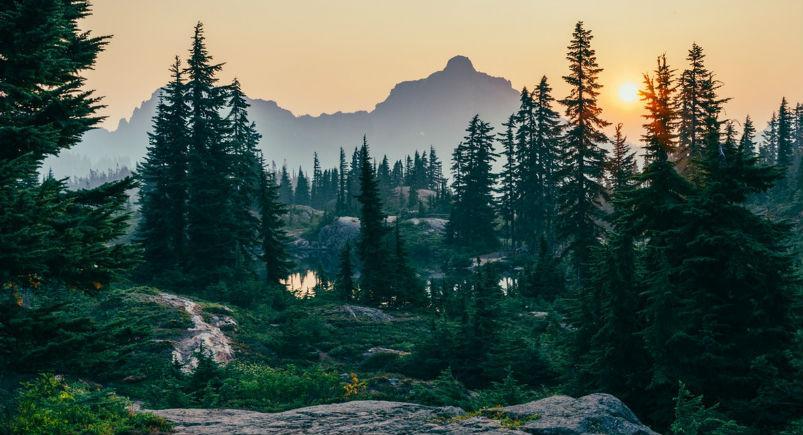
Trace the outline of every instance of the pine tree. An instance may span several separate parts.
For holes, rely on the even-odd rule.
[[[431,146],[429,152],[429,162],[428,185],[428,189],[437,191],[439,188],[443,177],[443,173],[442,164],[437,155],[434,146]]]
[[[678,163],[680,169],[685,173],[691,165],[691,161],[701,156],[702,145],[708,132],[705,120],[710,110],[719,111],[719,107],[728,100],[716,98],[716,91],[722,86],[714,77],[713,73],[707,69],[704,62],[705,58],[702,47],[694,43],[690,49],[687,58],[689,65],[681,74],[677,101],[679,108],[679,128],[678,145],[674,156]]]
[[[357,251],[362,268],[360,286],[360,295],[366,303],[377,305],[389,301],[389,294],[391,286],[387,261],[389,257],[385,237],[387,230],[384,222],[385,216],[383,211],[373,166],[371,162],[367,140],[364,136],[359,156],[360,167],[359,172],[360,193],[357,197],[361,207],[360,220],[360,234],[358,242]]]
[[[776,165],[783,170],[787,170],[791,164],[794,156],[794,121],[793,114],[790,110],[786,98],[783,98],[778,111],[777,122],[777,150]]]
[[[236,242],[234,236],[234,217],[232,211],[232,183],[230,177],[231,162],[229,144],[224,138],[229,126],[221,114],[226,104],[226,96],[223,88],[217,86],[215,75],[222,69],[222,64],[213,64],[206,47],[203,25],[199,22],[195,27],[187,70],[189,77],[187,84],[188,96],[191,107],[189,121],[190,137],[188,177],[188,267],[201,284],[209,284],[231,278],[236,260]]]
[[[506,131],[500,133],[498,139],[503,148],[504,163],[502,171],[499,176],[500,180],[500,184],[499,191],[501,194],[499,201],[500,214],[504,222],[505,234],[509,240],[512,248],[516,246],[516,240],[515,238],[516,230],[515,226],[516,208],[518,204],[518,168],[516,160],[514,133],[515,121],[516,123],[515,115],[511,115],[508,121],[502,124]]]
[[[227,120],[229,127],[226,137],[229,143],[232,194],[231,201],[236,252],[235,267],[238,271],[252,270],[257,258],[259,242],[258,238],[259,222],[253,212],[256,206],[261,186],[261,173],[264,172],[258,153],[258,146],[261,136],[257,131],[255,124],[248,119],[248,103],[238,80],[234,79],[233,83],[229,86],[229,105],[230,111]]]
[[[285,163],[282,167],[280,179],[279,184],[279,199],[282,203],[287,204],[293,204],[294,192],[291,180]]]
[[[470,122],[464,140],[456,148],[453,155],[454,195],[447,231],[450,243],[476,250],[485,250],[495,247],[498,243],[495,233],[494,223],[495,217],[493,191],[496,179],[491,167],[497,156],[493,147],[494,140],[491,126],[475,115]]]
[[[313,152],[313,169],[310,192],[310,204],[313,208],[322,209],[325,202],[323,198],[324,193],[323,190],[323,176],[317,152]]]
[[[351,257],[352,255],[350,241],[347,241],[342,250],[340,256],[340,261],[338,273],[335,283],[335,290],[338,296],[342,301],[349,302],[353,301],[355,298],[355,292],[356,288],[353,276],[354,274]]]
[[[622,132],[622,124],[618,123],[615,128],[614,138],[612,142],[612,151],[610,156],[606,163],[607,179],[608,188],[612,194],[626,190],[631,186],[633,177],[636,172],[635,153],[630,150],[630,146],[626,143],[627,139]]]
[[[167,271],[176,270],[181,258],[174,239],[175,232],[171,231],[170,212],[176,204],[168,192],[171,186],[169,149],[171,145],[167,131],[168,127],[167,113],[169,109],[160,96],[153,122],[153,131],[149,133],[149,144],[144,161],[138,165],[137,171],[141,185],[139,199],[141,217],[137,231],[137,238],[143,247],[143,268],[146,274],[151,274],[161,270]],[[184,234],[180,233],[180,241],[184,240]]]
[[[261,258],[266,270],[266,279],[269,283],[278,284],[280,280],[285,280],[290,273],[292,265],[287,249],[289,241],[284,229],[282,217],[286,212],[285,204],[279,199],[278,187],[273,174],[264,169],[264,163],[260,163],[259,194],[258,202],[259,220],[259,238],[261,242]]]
[[[777,150],[776,148],[777,156],[775,159],[776,165],[782,172],[785,176],[778,180],[771,192],[771,196],[778,202],[782,202],[787,201],[790,197],[790,179],[786,177],[792,175],[792,164],[796,156],[794,148],[795,145],[794,128],[795,121],[793,112],[789,108],[786,98],[783,97],[778,111],[776,132]]]
[[[536,122],[535,145],[539,152],[540,167],[543,173],[540,178],[543,185],[542,190],[541,208],[543,215],[543,227],[542,232],[548,243],[555,243],[555,225],[557,209],[557,193],[560,182],[559,177],[559,168],[561,153],[561,140],[562,128],[560,124],[559,113],[552,109],[554,99],[551,95],[552,90],[545,75],[543,76],[533,93],[533,109]],[[530,244],[533,248],[535,241],[533,232],[530,232]]]
[[[346,161],[346,157],[344,149],[341,146],[339,156],[339,174],[337,195],[336,214],[341,215],[348,213],[348,206],[349,202],[348,197],[349,193],[347,189],[347,180],[350,175]]]
[[[116,242],[127,229],[126,191],[134,187],[134,179],[128,178],[93,189],[69,192],[63,183],[49,177],[39,183],[37,173],[44,159],[76,145],[84,133],[95,126],[102,119],[98,114],[99,98],[85,88],[84,72],[93,67],[97,56],[108,41],[108,37],[97,37],[79,30],[79,23],[90,14],[89,2],[77,0],[57,0],[45,1],[23,0],[3,3],[0,16],[0,87],[0,219],[0,286],[13,292],[22,287],[32,288],[42,284],[64,285],[83,290],[96,290],[106,285],[115,274],[129,267],[136,258],[136,249]]]
[[[756,145],[755,138],[756,130],[751,117],[747,115],[743,124],[742,135],[739,141],[739,152],[746,157],[756,157]]]
[[[598,75],[602,70],[597,64],[595,51],[591,47],[592,33],[584,28],[582,22],[577,22],[567,56],[570,66],[570,74],[563,78],[571,88],[569,96],[560,101],[566,108],[565,113],[567,121],[560,173],[562,181],[559,194],[559,233],[568,243],[577,276],[582,281],[587,278],[592,249],[597,245],[600,232],[600,223],[606,218],[600,203],[608,197],[602,184],[605,150],[600,146],[608,140],[601,129],[610,124],[600,118],[601,109],[596,105],[601,86],[598,82]]]
[[[301,167],[299,167],[298,175],[297,176],[295,190],[294,199],[293,203],[299,205],[310,205],[310,184],[307,177],[304,173]]]
[[[773,112],[771,118],[762,134],[762,141],[759,147],[759,156],[761,163],[767,166],[772,166],[776,164],[778,144],[778,137],[777,130],[778,124],[776,112]]]

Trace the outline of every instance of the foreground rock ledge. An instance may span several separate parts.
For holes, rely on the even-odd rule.
[[[170,409],[150,411],[174,422],[176,433],[183,434],[380,434],[447,433],[542,434],[559,435],[596,434],[658,435],[641,423],[629,408],[616,398],[607,394],[593,394],[576,399],[566,396],[555,396],[532,402],[488,411],[479,415],[469,414],[457,407],[431,407],[409,403],[381,401],[358,401],[309,407],[278,413],[266,413],[227,409]]]

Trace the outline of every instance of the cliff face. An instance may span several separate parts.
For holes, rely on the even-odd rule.
[[[316,434],[366,434],[467,433],[522,434],[558,434],[562,435],[589,434],[658,435],[641,423],[628,407],[613,396],[605,394],[593,394],[576,399],[565,396],[555,396],[524,404],[487,410],[477,413],[468,413],[456,407],[431,407],[408,403],[379,401],[357,401],[309,407],[273,414],[249,411],[220,409],[173,409],[150,411],[176,423],[176,433],[181,434],[291,434],[295,433]]]

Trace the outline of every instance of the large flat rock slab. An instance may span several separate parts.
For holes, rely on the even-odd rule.
[[[607,394],[594,394],[576,399],[566,396],[555,396],[524,404],[477,413],[468,413],[457,407],[432,407],[409,403],[382,401],[356,401],[307,407],[279,413],[266,413],[227,409],[170,409],[150,411],[175,423],[177,434],[412,434],[437,433],[516,434],[544,434],[559,435],[594,434],[657,435],[640,421],[621,401]]]

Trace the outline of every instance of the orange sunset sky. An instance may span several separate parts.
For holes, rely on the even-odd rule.
[[[516,89],[534,84],[544,73],[550,78],[558,98],[565,96],[566,88],[560,77],[566,72],[565,49],[575,22],[582,19],[594,33],[599,64],[604,68],[601,100],[606,121],[623,122],[632,142],[640,135],[640,102],[628,102],[620,96],[620,88],[641,82],[641,74],[653,67],[657,55],[665,52],[672,67],[683,69],[687,50],[694,40],[706,50],[708,65],[724,83],[722,94],[734,99],[727,105],[726,117],[740,120],[749,112],[761,130],[783,95],[792,102],[803,101],[803,0],[697,0],[651,1],[613,0],[561,1],[529,0],[489,1],[467,0],[412,0],[398,1],[364,0],[273,1],[265,0],[94,0],[94,13],[82,25],[95,33],[115,36],[88,76],[88,85],[105,97],[105,127],[112,128],[168,79],[168,67],[174,54],[186,55],[194,23],[200,19],[205,24],[210,52],[218,61],[227,63],[220,78],[226,82],[236,74],[250,97],[274,100],[297,115],[372,109],[400,81],[422,78],[443,67],[449,58],[459,53],[469,57],[479,71],[509,79]]]

